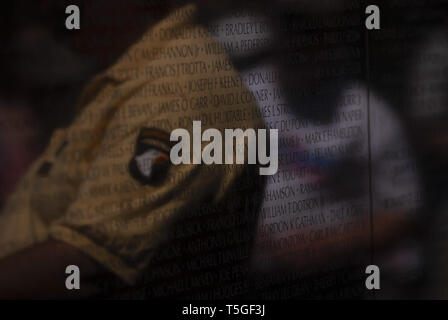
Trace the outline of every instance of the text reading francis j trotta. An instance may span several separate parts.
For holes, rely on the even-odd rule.
[[[221,131],[214,128],[210,128],[202,132],[201,125],[201,121],[193,121],[192,139],[190,139],[190,133],[185,129],[179,128],[172,131],[170,137],[171,142],[178,142],[170,149],[170,157],[171,161],[174,165],[185,164],[234,164],[244,164],[246,159],[245,154],[245,141],[247,141],[247,164],[260,164],[259,175],[274,175],[278,169],[278,129],[269,129],[269,141],[267,138],[267,129],[254,129],[250,128],[243,131],[243,129],[224,129],[224,158],[223,155],[223,137]],[[202,148],[204,141],[209,143]]]

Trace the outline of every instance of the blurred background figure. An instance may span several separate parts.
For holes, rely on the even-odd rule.
[[[35,158],[42,152],[53,130],[57,127],[66,125],[73,115],[70,111],[82,86],[91,72],[91,63],[73,52],[61,39],[61,27],[57,28],[58,22],[63,21],[63,17],[56,15],[54,10],[48,10],[47,1],[20,1],[5,1],[2,5],[0,62],[2,73],[0,81],[0,109],[2,126],[1,135],[1,160],[2,164],[1,185],[1,203],[14,188],[15,184]]]
[[[265,297],[279,297],[283,293],[300,297],[367,297],[363,282],[365,266],[374,262],[380,266],[386,281],[377,297],[390,298],[417,297],[424,293],[431,262],[426,237],[435,227],[432,205],[441,201],[431,201],[435,194],[445,194],[446,186],[429,180],[424,168],[435,167],[420,159],[424,153],[441,163],[434,172],[439,180],[445,175],[446,158],[439,154],[446,149],[440,145],[429,150],[431,145],[444,140],[446,123],[438,114],[432,122],[415,117],[410,105],[424,114],[430,107],[446,111],[446,75],[443,63],[447,59],[443,47],[447,30],[443,23],[447,16],[446,5],[441,2],[421,11],[423,2],[400,7],[380,1],[382,28],[378,31],[366,32],[364,24],[366,3],[346,1],[305,2],[301,1],[267,1],[247,4],[232,2],[216,7],[210,5],[203,17],[241,72],[241,79],[252,91],[268,127],[280,129],[280,166],[278,174],[268,181],[260,214],[259,239],[253,264],[272,281],[265,289]],[[430,53],[424,39],[434,32],[438,37],[439,44]],[[423,92],[432,96],[422,105]],[[296,281],[291,289],[284,288],[292,279]],[[446,256],[441,251],[432,258]],[[420,73],[412,72],[417,67]]]

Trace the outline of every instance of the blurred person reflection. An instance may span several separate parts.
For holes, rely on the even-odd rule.
[[[365,44],[364,6],[348,1],[267,1],[239,4],[232,1],[226,9],[224,2],[211,19],[211,26],[263,21],[269,24],[271,32],[256,36],[269,39],[266,46],[252,51],[237,51],[230,45],[226,46],[239,69],[241,76],[258,99],[258,106],[267,124],[280,132],[280,165],[278,174],[268,181],[260,214],[259,233],[254,265],[261,272],[291,280],[286,274],[299,274],[298,280],[302,287],[295,295],[306,298],[327,296],[360,297],[365,296],[364,277],[365,266],[371,263],[373,254],[377,263],[384,267],[384,276],[411,274],[405,281],[413,282],[421,270],[421,247],[413,233],[421,205],[421,179],[418,170],[405,170],[401,168],[414,167],[416,155],[397,103],[367,80]],[[217,32],[216,37],[225,44],[247,39],[246,35],[235,36]],[[319,290],[319,279],[335,279],[335,285]],[[302,278],[303,274],[308,274],[310,291]],[[272,93],[274,97],[259,95],[264,91]],[[297,222],[296,228],[290,227],[291,221]],[[405,289],[401,288],[397,295],[405,294]],[[291,211],[291,204],[296,205]]]
[[[90,76],[73,109],[67,104],[53,106],[70,119],[53,131],[46,149],[30,167],[5,205],[0,218],[0,298],[55,298],[104,296],[113,297],[194,297],[223,298],[247,296],[250,292],[248,258],[254,235],[259,196],[264,184],[255,165],[170,165],[170,132],[182,126],[191,133],[193,120],[200,120],[218,110],[230,115],[243,109],[249,114],[256,114],[254,103],[248,98],[237,105],[201,103],[201,93],[183,91],[189,84],[199,82],[205,77],[209,84],[217,83],[216,76],[231,77],[236,73],[225,54],[208,54],[199,50],[195,56],[175,56],[176,47],[201,48],[213,40],[196,21],[197,4],[187,1],[41,1],[43,13],[57,29],[57,36],[68,42],[77,58],[72,62],[48,61],[44,66],[23,63],[36,80],[46,81],[40,70],[47,70],[56,85],[67,83],[67,75],[58,73],[66,67],[78,70],[86,67]],[[226,128],[263,128],[263,122],[258,118],[216,117],[217,122],[203,121],[202,130],[213,127],[221,132]],[[63,30],[64,9],[69,3],[80,5],[84,24],[79,32],[70,33]],[[70,291],[65,288],[65,267],[76,264],[81,270],[81,291]],[[251,97],[245,87],[231,89],[215,86],[206,91],[217,98],[230,93],[240,96]],[[206,65],[216,61],[229,66],[216,74]],[[64,57],[64,46],[55,57]],[[45,99],[48,93],[43,91],[39,98]],[[206,263],[212,258],[212,268]]]

